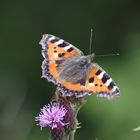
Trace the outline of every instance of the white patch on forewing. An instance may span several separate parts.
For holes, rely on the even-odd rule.
[[[55,36],[53,36],[49,38],[49,41],[53,40],[54,38],[55,40]]]
[[[65,41],[61,39],[58,41],[54,43],[57,45],[61,44]]]
[[[110,86],[108,85],[112,82],[112,78],[110,78],[110,80],[109,78],[105,84],[107,85],[105,86]]]
[[[63,48],[65,51],[66,51],[73,46],[71,44]]]
[[[112,90],[114,92],[117,88],[117,86],[114,86]]]
[[[104,74],[105,73],[107,72],[103,71],[97,76],[99,79],[103,79],[102,78]]]

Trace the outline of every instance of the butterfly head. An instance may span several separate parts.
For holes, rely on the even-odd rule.
[[[90,66],[91,62],[92,62],[95,55],[94,53],[92,54],[91,54],[87,56],[82,56],[80,60],[79,61],[81,67],[86,68]]]

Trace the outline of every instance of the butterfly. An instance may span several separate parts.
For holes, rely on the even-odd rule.
[[[42,37],[41,41],[39,43],[42,47],[42,56],[44,57],[44,61],[42,63],[42,77],[45,78],[57,85],[57,89],[64,95],[69,96],[82,97],[87,94],[92,95],[90,94],[96,93],[98,97],[103,97],[108,99],[112,99],[115,96],[119,96],[120,92],[119,89],[115,83],[109,75],[97,64],[92,62],[94,58],[95,54],[90,54],[86,56],[83,53],[83,52],[71,44],[53,35],[48,34],[44,34]]]

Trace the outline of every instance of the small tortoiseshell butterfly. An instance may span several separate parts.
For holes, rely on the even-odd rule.
[[[95,54],[94,53],[86,56],[77,48],[71,44],[55,36],[48,34],[44,34],[39,44],[43,45],[42,46],[42,54],[44,58],[44,60],[42,64],[42,77],[46,78],[50,81],[57,85],[58,90],[64,94],[64,95],[71,96],[81,97],[87,94],[97,93],[97,96],[102,97],[104,97],[108,99],[112,99],[114,95],[115,96],[119,96],[119,89],[116,85],[114,81],[110,77],[101,67],[94,63],[92,63]]]

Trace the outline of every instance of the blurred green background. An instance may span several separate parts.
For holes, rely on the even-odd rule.
[[[34,119],[37,116],[42,106],[48,103],[55,91],[56,87],[51,83],[44,79],[41,79],[41,64],[43,59],[41,55],[41,48],[38,42],[40,41],[42,34],[47,33],[58,36],[73,44],[83,51],[86,55],[89,51],[89,44],[90,28],[94,29],[93,51],[97,54],[121,53],[121,56],[96,58],[95,61],[109,73],[114,80],[115,80],[121,91],[121,96],[110,101],[100,98],[96,98],[96,95],[89,96],[87,97],[88,101],[80,111],[78,118],[81,123],[82,121],[82,128],[77,131],[76,136],[76,140],[95,140],[96,138],[99,140],[140,140],[140,131],[135,132],[131,130],[140,125],[140,43],[140,5],[139,1],[131,0],[119,0],[115,1],[107,0],[83,0],[79,1],[54,0],[1,0],[0,3],[0,140],[48,140],[48,130],[44,128],[41,132]]]

